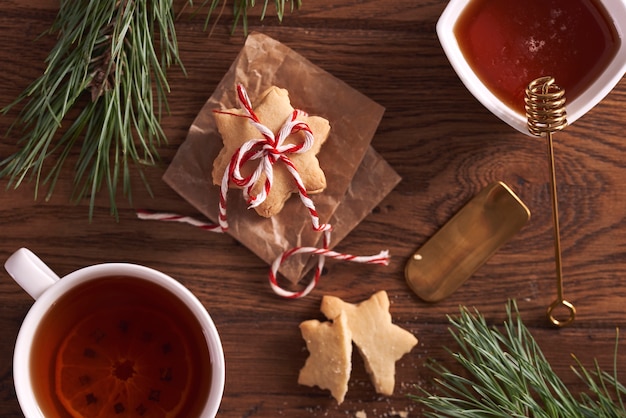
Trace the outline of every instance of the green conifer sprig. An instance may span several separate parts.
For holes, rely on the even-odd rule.
[[[484,317],[478,312],[462,307],[459,318],[449,318],[452,327],[451,331],[460,350],[456,352],[448,351],[467,373],[463,375],[455,374],[441,364],[430,364],[438,376],[435,381],[436,393],[424,392],[420,395],[411,395],[414,399],[428,408],[424,415],[428,417],[522,417],[553,418],[626,417],[623,399],[626,389],[617,379],[617,333],[614,356],[615,360],[612,374],[601,370],[596,361],[593,370],[586,369],[574,355],[575,366],[571,367],[587,386],[590,391],[574,396],[551,367],[534,338],[521,319],[514,300],[507,307],[507,319],[502,330],[488,325]]]
[[[26,180],[35,180],[35,199],[41,187],[47,187],[46,199],[50,198],[68,157],[78,147],[78,154],[74,171],[73,198],[77,202],[89,196],[89,218],[93,216],[96,196],[104,185],[108,190],[111,213],[117,217],[117,200],[120,183],[122,193],[132,202],[131,179],[136,173],[150,190],[142,169],[159,161],[158,147],[167,140],[159,122],[163,111],[168,111],[166,95],[170,92],[166,73],[173,64],[185,70],[179,56],[172,0],[100,0],[82,1],[62,0],[55,21],[47,33],[57,35],[58,41],[47,57],[45,71],[12,102],[1,110],[4,115],[20,104],[21,110],[9,133],[19,135],[17,152],[0,161],[0,177],[9,178],[8,186],[17,188]],[[255,6],[255,0],[234,0],[235,26],[241,18],[246,31],[247,8]],[[276,0],[277,13],[282,20],[286,0]],[[213,2],[207,13],[207,20],[219,2],[215,0],[206,0]],[[292,5],[300,5],[300,0],[290,0]],[[265,0],[263,16],[269,1]]]
[[[256,6],[256,0],[233,0],[232,8],[233,16],[233,22],[231,28],[231,34],[234,32],[241,23],[244,35],[248,33],[248,11]],[[198,14],[202,11],[206,12],[206,16],[204,29],[207,30],[210,25],[211,18],[215,17],[212,27],[214,27],[217,22],[222,15],[227,4],[227,0],[203,0],[193,14]],[[302,0],[274,0],[275,5],[276,15],[279,21],[282,22],[286,9],[286,3],[289,3],[291,12],[301,7]],[[263,21],[266,15],[270,0],[264,0],[259,20]],[[189,1],[188,5],[193,6],[193,1]]]
[[[141,166],[153,164],[158,158],[157,148],[165,138],[159,122],[159,111],[166,103],[165,94],[169,91],[166,70],[173,62],[180,65],[171,1],[100,0],[85,2],[64,0],[49,33],[57,35],[58,41],[47,57],[45,72],[24,91],[14,102],[3,109],[4,114],[19,103],[24,101],[21,113],[11,128],[22,135],[17,152],[1,162],[0,177],[9,176],[11,185],[17,187],[27,178],[36,180],[36,196],[42,184],[48,187],[47,199],[51,195],[66,160],[75,146],[80,147],[75,172],[74,198],[78,200],[90,196],[90,217],[92,216],[95,198],[103,183],[108,187],[112,213],[117,215],[115,202],[118,191],[118,183],[122,184],[124,195],[131,196],[131,165],[138,168],[141,176]],[[70,112],[77,107],[81,109],[71,121]],[[69,126],[59,135],[59,130],[66,122]],[[53,160],[49,167],[44,163]]]

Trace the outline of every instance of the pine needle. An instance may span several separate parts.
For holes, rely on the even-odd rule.
[[[565,418],[590,417],[625,417],[626,413],[622,399],[626,389],[617,379],[617,363],[612,374],[602,371],[596,363],[594,370],[587,370],[576,358],[577,368],[573,368],[577,374],[588,386],[589,392],[574,396],[552,369],[535,340],[520,318],[516,305],[513,300],[507,307],[507,319],[502,330],[489,326],[478,311],[471,312],[463,306],[459,318],[448,318],[452,326],[451,332],[459,348],[458,352],[448,351],[467,372],[467,377],[455,374],[442,365],[437,363],[429,365],[438,375],[435,381],[438,393],[423,392],[422,396],[414,395],[410,396],[430,409],[424,415],[428,417],[543,417],[548,418],[561,417]],[[617,337],[614,354],[617,359]]]
[[[233,0],[233,23],[231,29],[232,34],[241,23],[243,30],[245,36],[248,32],[248,10],[256,6],[256,0]],[[226,5],[227,0],[204,0],[200,5],[198,10],[208,7],[208,11],[205,23],[205,31],[209,26],[210,19],[217,10],[221,3],[218,15],[215,21],[215,24],[223,12],[223,9]],[[285,13],[286,7],[286,3],[290,4],[290,12],[300,8],[302,4],[302,0],[275,0],[275,7],[278,20],[282,23]],[[260,18],[261,22],[264,20],[270,1],[266,0],[263,3]]]

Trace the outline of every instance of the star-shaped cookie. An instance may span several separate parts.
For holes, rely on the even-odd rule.
[[[395,363],[404,355],[409,352],[418,342],[414,335],[393,323],[389,310],[390,305],[387,293],[383,291],[379,291],[366,300],[358,304],[347,303],[334,296],[324,296],[321,305],[321,311],[330,321],[346,314],[348,327],[352,334],[352,339],[363,359],[367,370],[377,393],[385,395],[392,395],[395,384]]]
[[[350,331],[347,325],[347,318],[345,314],[340,314],[331,322],[327,321],[309,320],[305,321],[300,324],[301,333],[310,354],[299,374],[298,383],[303,385],[314,386],[329,390],[340,405],[343,401],[348,389],[348,385],[351,369],[352,344]]]
[[[214,161],[212,174],[213,184],[220,185],[225,172],[236,150],[249,140],[262,138],[262,134],[250,121],[244,109],[229,109],[214,113],[217,128],[222,137],[224,146]],[[314,136],[313,146],[306,152],[287,154],[302,179],[305,188],[309,194],[318,193],[326,189],[326,178],[316,157],[327,138],[330,130],[329,122],[322,117],[301,115],[297,118],[308,125]],[[287,119],[292,115],[294,108],[291,106],[287,90],[273,86],[264,92],[253,105],[253,109],[262,124],[271,130],[276,135]],[[280,212],[290,195],[298,191],[295,181],[282,162],[276,162],[273,166],[273,179],[272,186],[265,201],[255,208],[261,216],[270,217]],[[296,132],[285,139],[285,144],[303,143],[304,132]],[[245,176],[250,175],[259,161],[249,161],[243,165],[241,172]],[[251,195],[256,196],[264,186],[266,177],[263,173],[252,189]]]

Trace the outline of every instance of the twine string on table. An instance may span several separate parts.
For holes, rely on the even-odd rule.
[[[219,224],[203,222],[194,218],[173,213],[157,212],[153,212],[141,209],[136,211],[136,214],[139,219],[146,220],[155,220],[169,222],[173,222],[186,223],[204,230],[221,233],[223,230]]]
[[[270,270],[269,277],[270,286],[276,294],[286,298],[295,299],[305,296],[313,290],[318,282],[324,267],[326,256],[338,260],[347,261],[370,264],[388,265],[389,261],[389,252],[385,250],[375,255],[369,256],[357,256],[349,254],[338,253],[329,249],[330,235],[330,230],[324,231],[323,248],[311,247],[295,247],[282,253],[273,263]],[[277,276],[278,271],[281,265],[290,257],[299,254],[318,255],[318,261],[312,279],[304,289],[294,292],[283,289],[278,283]]]
[[[323,247],[295,247],[284,252],[272,263],[269,275],[270,286],[275,293],[283,297],[292,299],[306,296],[315,288],[321,275],[327,257],[339,260],[371,264],[387,265],[389,261],[389,251],[382,251],[378,254],[370,256],[358,256],[340,253],[330,250],[332,225],[320,222],[319,215],[312,200],[309,196],[300,174],[288,155],[307,152],[314,144],[314,136],[309,126],[297,118],[307,113],[296,109],[286,120],[276,135],[260,121],[254,111],[250,100],[243,85],[237,85],[238,100],[246,114],[217,110],[215,112],[249,119],[250,123],[259,131],[262,137],[248,140],[234,152],[221,180],[220,191],[218,225],[207,224],[189,217],[166,213],[153,213],[143,210],[137,212],[137,216],[141,219],[181,222],[186,223],[214,232],[224,232],[228,231],[227,208],[227,198],[230,182],[242,188],[244,197],[251,208],[255,208],[265,201],[271,189],[273,181],[273,166],[277,161],[283,163],[295,182],[300,200],[308,210],[314,231],[323,233]],[[318,261],[312,279],[301,291],[289,291],[281,287],[278,282],[278,270],[287,259],[298,254],[318,255]],[[259,161],[253,172],[246,176],[242,175],[241,168],[247,161]],[[304,137],[304,141],[294,144],[285,144],[286,137],[302,131]],[[255,195],[251,191],[263,174],[266,176],[262,189]]]

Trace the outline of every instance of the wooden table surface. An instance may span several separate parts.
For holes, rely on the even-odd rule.
[[[148,265],[176,278],[195,293],[213,317],[222,338],[226,362],[226,383],[220,417],[366,417],[421,416],[422,408],[406,396],[433,387],[433,374],[425,364],[435,358],[454,370],[460,370],[443,347],[455,348],[446,315],[457,315],[459,304],[478,308],[493,325],[504,321],[506,300],[516,298],[522,316],[558,374],[575,393],[584,389],[570,368],[572,352],[588,366],[597,358],[601,367],[611,370],[616,328],[626,324],[626,191],[626,148],[623,136],[626,125],[626,81],[622,81],[596,108],[555,137],[565,295],[579,309],[575,323],[563,329],[555,329],[546,321],[545,310],[556,295],[548,163],[544,141],[523,136],[492,115],[468,93],[450,66],[435,35],[435,24],[447,1],[441,0],[310,0],[279,24],[270,5],[270,15],[260,24],[258,4],[249,18],[250,29],[274,37],[387,109],[371,144],[402,177],[401,183],[338,245],[337,250],[367,255],[388,248],[392,256],[390,266],[381,267],[329,261],[318,287],[306,298],[289,302],[275,295],[267,284],[268,265],[228,235],[213,234],[181,224],[138,221],[134,209],[147,208],[200,217],[197,211],[162,181],[162,176],[186,136],[188,128],[245,43],[241,30],[230,36],[231,13],[227,9],[210,37],[203,30],[203,19],[185,15],[176,23],[179,45],[187,76],[177,69],[169,71],[171,113],[161,121],[169,142],[160,149],[163,163],[146,171],[153,198],[138,183],[132,204],[121,198],[119,222],[109,215],[106,193],[97,199],[93,221],[88,220],[88,202],[71,203],[69,199],[73,172],[67,167],[50,201],[34,197],[34,183],[25,183],[17,189],[7,189],[7,179],[0,179],[0,260],[21,247],[30,248],[61,276],[78,268],[107,261],[124,261]],[[339,406],[324,390],[297,385],[298,373],[308,355],[297,325],[307,319],[323,319],[318,309],[323,295],[336,295],[350,302],[362,301],[380,289],[389,292],[393,321],[416,335],[420,344],[397,363],[395,394],[389,397],[376,395],[358,356],[354,357],[354,368],[345,402]],[[451,296],[433,305],[422,301],[406,286],[403,273],[406,260],[471,198],[487,184],[500,180],[511,186],[533,213],[528,224]],[[0,1],[0,107],[6,106],[43,71],[46,56],[55,43],[53,36],[36,37],[52,24],[59,2],[42,0]],[[0,274],[0,417],[21,417],[13,385],[12,362],[14,344],[22,321],[33,301],[3,270]],[[16,151],[16,136],[3,136],[17,115],[12,112],[0,118],[0,158]],[[623,349],[617,358],[622,366],[626,357]]]

